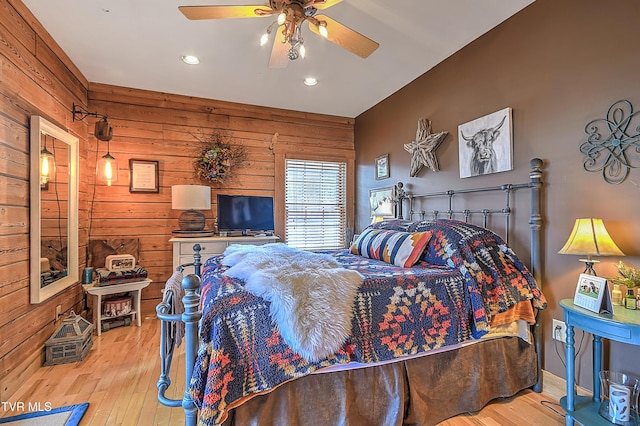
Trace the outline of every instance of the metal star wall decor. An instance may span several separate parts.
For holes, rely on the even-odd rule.
[[[640,167],[640,164],[634,166],[629,158],[629,154],[636,158],[640,158],[640,123],[634,128],[629,129],[629,125],[634,118],[638,118],[638,112],[634,112],[631,103],[626,100],[620,100],[610,106],[606,118],[594,119],[585,126],[585,132],[588,136],[586,141],[580,145],[580,150],[586,157],[583,164],[584,170],[592,172],[601,171],[606,182],[612,184],[622,183],[627,177],[631,168]],[[597,123],[602,122],[608,129],[608,134],[600,135]]]
[[[411,159],[410,176],[414,177],[419,173],[424,165],[435,172],[439,171],[438,161],[435,153],[437,149],[449,133],[445,131],[434,134],[431,131],[431,121],[423,118],[418,119],[418,126],[416,134],[416,139],[410,143],[404,145],[404,149],[411,154]]]

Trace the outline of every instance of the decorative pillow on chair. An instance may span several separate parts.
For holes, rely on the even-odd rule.
[[[418,232],[406,232],[390,230],[370,229],[366,229],[353,244],[350,249],[350,253],[373,259],[379,260],[402,267],[411,267],[418,261],[424,250],[432,235],[432,231]]]

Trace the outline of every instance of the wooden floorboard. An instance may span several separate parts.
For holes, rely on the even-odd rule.
[[[154,318],[145,318],[139,328],[134,325],[112,329],[93,337],[93,346],[86,358],[81,362],[42,367],[20,387],[8,402],[36,403],[45,404],[55,407],[89,402],[89,407],[79,426],[128,425],[179,426],[184,425],[182,408],[169,408],[158,403],[156,384],[160,373],[159,350],[159,321]],[[479,412],[461,415],[441,423],[442,426],[519,426],[523,425],[558,426],[565,424],[556,400],[548,395],[525,390],[513,397],[494,401]],[[171,398],[181,399],[185,381],[184,372],[184,355],[181,350],[174,358],[177,367],[171,373],[172,385],[178,385],[166,394]],[[11,411],[5,403],[0,412],[0,417],[22,414],[23,411]]]

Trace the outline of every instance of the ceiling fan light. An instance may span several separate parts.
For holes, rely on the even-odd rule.
[[[266,45],[269,40],[269,34],[270,33],[266,32],[261,36],[260,41],[260,46],[262,46]]]
[[[288,56],[289,60],[293,61],[299,58],[299,52],[297,48],[295,47],[291,47],[288,52]]]
[[[325,25],[323,25],[322,24],[318,26],[318,30],[321,36],[325,37],[326,39],[328,36],[328,31],[326,27],[326,23]]]
[[[298,50],[301,58],[303,59],[305,58],[306,50],[303,44],[300,44]]]
[[[287,14],[283,12],[278,15],[277,20],[278,25],[283,25],[286,19]]]
[[[196,56],[190,55],[185,55],[181,57],[181,58],[184,63],[191,65],[195,65],[199,64],[200,61],[199,60]]]

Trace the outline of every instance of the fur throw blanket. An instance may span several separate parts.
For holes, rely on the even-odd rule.
[[[363,278],[358,272],[345,269],[331,256],[298,250],[281,243],[274,243],[261,246],[243,245],[232,245],[227,248],[224,254],[223,264],[230,266],[225,275],[244,280],[246,290],[270,302],[270,312],[277,324],[284,341],[296,352],[309,361],[315,362],[324,359],[339,350],[351,333],[351,324],[355,296]]]

